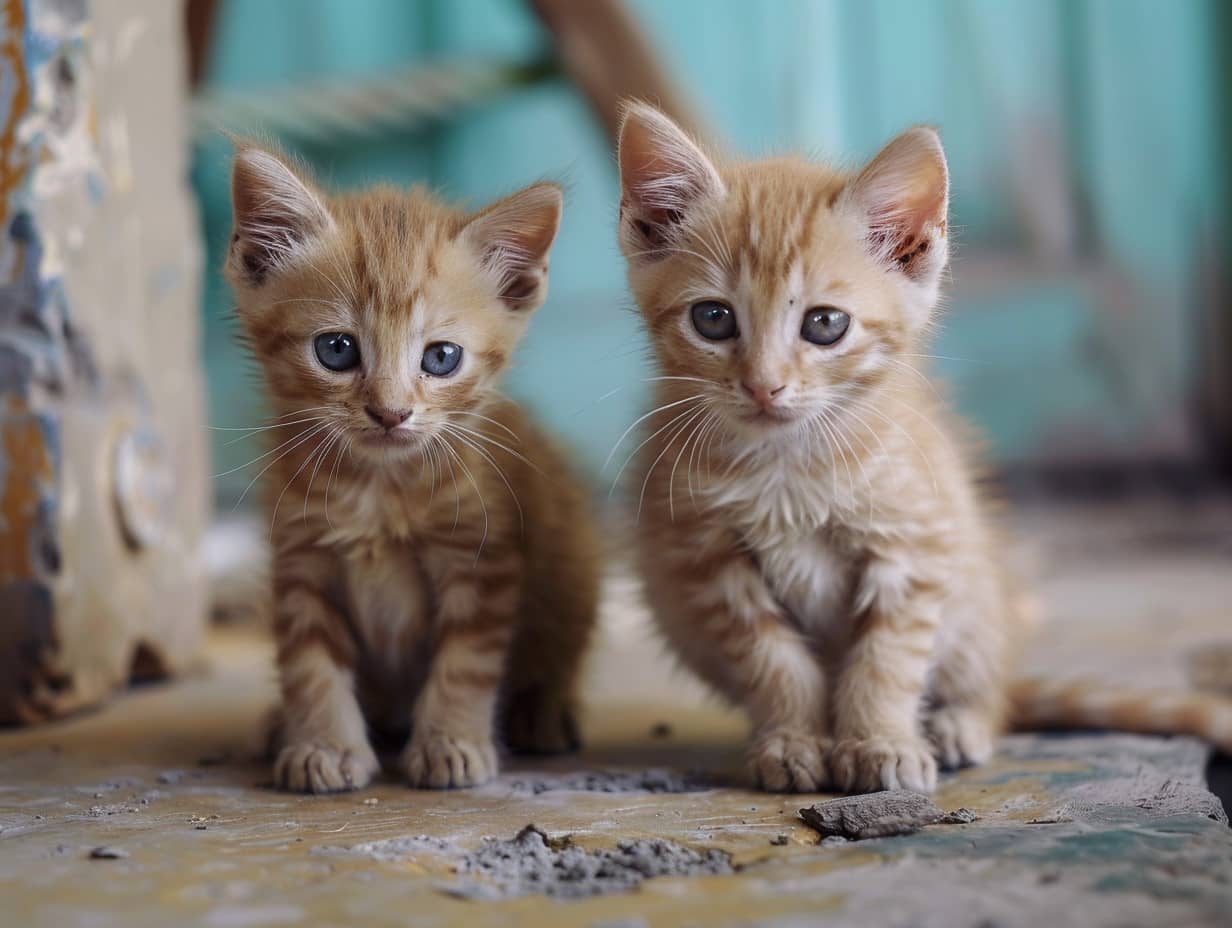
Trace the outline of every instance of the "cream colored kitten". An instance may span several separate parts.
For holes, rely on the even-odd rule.
[[[444,787],[481,784],[498,770],[494,727],[517,749],[547,753],[577,747],[575,703],[580,661],[593,628],[598,584],[597,547],[584,493],[553,445],[517,406],[497,393],[498,380],[532,312],[545,298],[547,261],[562,209],[558,187],[539,183],[472,215],[441,203],[423,191],[379,188],[348,196],[326,196],[279,155],[246,147],[236,155],[233,175],[234,233],[226,270],[244,327],[279,417],[266,474],[272,526],[274,621],[283,702],[275,780],[287,789],[320,792],[364,787],[379,768],[368,728],[410,735],[401,759],[402,774],[415,786]]]
[[[633,494],[638,503],[641,567],[649,600],[664,635],[686,664],[748,714],[752,724],[751,765],[761,785],[774,791],[934,789],[938,769],[986,761],[1006,712],[1006,657],[1022,623],[999,559],[1001,550],[975,486],[961,430],[921,372],[919,360],[947,262],[948,167],[936,132],[914,127],[893,140],[861,171],[849,173],[795,159],[746,162],[713,160],[656,109],[634,104],[628,109],[620,138],[621,244],[659,368],[655,415],[634,465]]]

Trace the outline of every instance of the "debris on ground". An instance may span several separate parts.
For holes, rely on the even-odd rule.
[[[649,733],[650,737],[654,739],[663,739],[668,738],[672,735],[673,731],[672,727],[666,722],[661,721],[652,726]]]
[[[437,884],[437,890],[457,898],[471,900],[503,899],[535,894],[568,900],[633,890],[647,879],[666,876],[720,875],[733,873],[730,855],[717,849],[696,850],[666,839],[622,839],[612,848],[588,850],[574,844],[570,837],[553,838],[534,825],[527,825],[511,839],[486,837],[477,849],[468,850],[448,840],[423,836],[407,836],[343,848],[325,847],[315,849],[315,853],[358,855],[389,862],[428,857],[449,864],[459,880]]]
[[[92,848],[89,854],[89,858],[97,860],[111,860],[126,859],[130,856],[128,852],[118,847],[110,846],[100,846]]]
[[[959,824],[970,824],[978,820],[979,816],[971,810],[961,806],[960,808],[944,814],[939,824],[946,824],[950,825]]]
[[[770,844],[774,846],[786,846],[789,842],[789,837],[785,834],[780,834],[773,836],[770,840]]]
[[[576,791],[605,793],[642,792],[669,794],[700,792],[716,788],[710,779],[699,773],[653,768],[644,770],[620,771],[587,771],[557,776],[539,776],[529,779],[514,780],[509,784],[516,793],[528,793],[536,795],[553,791]]]
[[[895,790],[848,796],[823,801],[799,811],[801,819],[825,838],[833,836],[856,840],[914,833],[922,827],[942,822],[945,814],[927,797],[909,790]]]
[[[575,845],[569,837],[553,839],[534,825],[525,826],[513,839],[486,838],[481,847],[460,859],[455,871],[460,875],[481,879],[441,888],[450,894],[464,898],[499,898],[538,893],[557,898],[577,898],[632,890],[647,879],[665,876],[719,875],[733,872],[730,855],[715,849],[698,851],[667,840],[620,840],[615,848],[589,851]]]

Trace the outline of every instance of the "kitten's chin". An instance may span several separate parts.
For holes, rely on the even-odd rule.
[[[805,415],[795,410],[771,407],[770,409],[741,409],[729,415],[729,419],[740,432],[755,436],[773,436],[787,433],[804,421]]]
[[[405,429],[395,429],[388,432],[382,429],[362,429],[352,444],[355,450],[375,460],[389,460],[402,459],[418,455],[423,448],[423,437],[415,432]]]

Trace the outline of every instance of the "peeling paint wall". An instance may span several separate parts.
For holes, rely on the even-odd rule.
[[[179,4],[153,0],[8,0],[0,6],[0,408],[0,721],[33,721],[53,717],[97,701],[138,672],[170,672],[192,660],[204,631],[205,595],[199,552],[206,514],[207,490],[197,296],[200,260],[191,203],[184,184],[182,11]]]

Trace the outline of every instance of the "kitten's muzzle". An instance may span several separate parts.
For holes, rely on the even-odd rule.
[[[394,409],[369,405],[365,405],[364,410],[370,419],[388,431],[392,431],[413,415],[413,408]]]
[[[768,409],[773,405],[775,400],[786,388],[786,383],[775,387],[760,381],[750,381],[741,380],[741,386],[745,392],[763,409]]]

